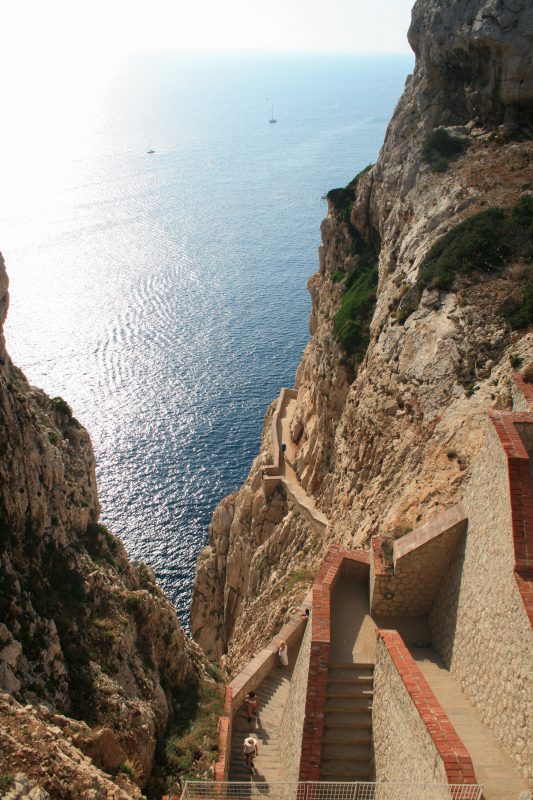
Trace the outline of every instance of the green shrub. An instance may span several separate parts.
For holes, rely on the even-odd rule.
[[[132,611],[136,611],[140,606],[141,602],[141,598],[134,594],[129,594],[126,598],[126,607]]]
[[[282,593],[284,595],[290,592],[298,585],[303,583],[309,586],[314,580],[314,574],[308,570],[296,570],[291,572]]]
[[[449,165],[449,160],[442,156],[439,160],[434,163],[432,167],[432,171],[438,173],[442,173],[446,171]]]
[[[509,318],[509,322],[512,328],[516,330],[524,329],[533,322],[533,283],[528,283],[525,288],[521,308]]]
[[[445,128],[437,128],[430,133],[424,141],[422,150],[425,160],[430,163],[435,162],[444,157],[448,159],[460,155],[468,147],[468,143],[465,139],[451,135]]]
[[[368,344],[369,334],[369,324],[375,303],[378,274],[377,267],[367,267],[360,271],[356,270],[349,275],[346,283],[347,287],[339,309],[334,317],[333,326],[333,332],[343,350],[351,354],[364,350]]]
[[[374,166],[370,164],[363,169],[344,187],[336,188],[331,190],[326,194],[327,198],[332,204],[341,221],[345,222],[349,221],[355,198],[357,185],[360,178]]]
[[[342,281],[346,278],[347,273],[341,270],[336,270],[335,272],[330,275],[330,278],[333,283],[338,283]]]
[[[136,775],[135,769],[132,763],[128,760],[124,761],[126,762],[121,763],[118,769],[118,773],[123,773],[129,776],[131,780],[136,781],[137,776]]]
[[[12,775],[3,772],[0,776],[0,797],[7,793],[14,784],[14,779]]]
[[[353,191],[345,188],[336,188],[331,190],[327,194],[327,198],[332,204],[335,211],[341,220],[345,222],[349,220],[355,196]]]
[[[355,189],[358,183],[359,179],[371,169],[375,165],[372,163],[370,163],[365,167],[347,184],[346,189]]]
[[[522,358],[516,354],[511,354],[509,357],[512,369],[518,369],[522,364]]]
[[[492,273],[501,268],[504,263],[512,258],[530,258],[533,254],[533,197],[525,196],[512,209],[491,208],[481,212],[460,223],[435,242],[422,262],[419,274],[418,284],[422,287],[445,289],[451,288],[456,275],[467,274],[475,271]],[[523,322],[525,316],[529,315],[529,309],[533,299],[533,292],[525,292],[524,303],[524,313],[520,316],[522,309],[516,315],[515,324],[528,324]]]
[[[57,445],[58,441],[58,437],[56,433],[52,431],[48,431],[48,439],[51,444],[55,446]]]
[[[58,412],[66,415],[70,418],[73,416],[71,406],[62,398],[58,396],[51,399],[50,403],[53,409]]]
[[[218,683],[223,683],[224,677],[221,668],[215,664],[208,662],[206,665],[206,672],[212,679]]]

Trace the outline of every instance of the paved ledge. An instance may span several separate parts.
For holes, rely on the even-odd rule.
[[[311,524],[320,531],[324,531],[328,524],[328,518],[317,508],[313,498],[303,489],[291,464],[294,459],[294,449],[293,444],[290,440],[290,416],[287,417],[291,402],[293,406],[298,394],[296,390],[283,388],[280,393],[272,419],[271,426],[272,456],[272,464],[264,466],[262,471],[263,483],[263,490],[268,497],[281,484],[284,488],[287,495],[307,518]],[[285,455],[281,448],[284,440],[288,448]]]

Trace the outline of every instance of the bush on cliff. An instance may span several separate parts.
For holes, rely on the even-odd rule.
[[[437,128],[430,133],[424,140],[422,152],[425,160],[430,163],[433,163],[459,156],[468,146],[468,142],[461,137],[453,136],[444,128]],[[445,171],[441,169],[437,171]]]
[[[435,242],[421,264],[418,281],[419,286],[442,289],[450,289],[457,275],[465,275],[476,272],[493,273],[501,269],[504,264],[512,259],[529,258],[533,257],[533,196],[523,196],[513,208],[505,209],[496,207],[488,209],[475,215],[460,223]]]
[[[327,199],[331,202],[336,213],[342,222],[348,222],[350,218],[356,194],[357,185],[360,178],[374,166],[370,164],[363,169],[344,187],[331,189],[327,194]]]
[[[346,282],[346,290],[339,309],[335,315],[333,323],[333,332],[343,350],[347,353],[352,354],[362,353],[367,347],[369,336],[369,325],[375,304],[378,278],[378,271],[376,266],[366,266],[360,269],[356,269],[348,274]]]

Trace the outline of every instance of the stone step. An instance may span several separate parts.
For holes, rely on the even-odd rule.
[[[336,744],[347,745],[370,744],[371,740],[371,729],[368,727],[354,729],[344,728],[334,728],[324,729],[323,740],[323,745]]]
[[[374,672],[374,663],[368,662],[330,662],[329,669],[356,670],[361,670],[365,671]]]
[[[367,713],[371,713],[372,709],[372,697],[354,697],[349,695],[333,696],[326,695],[325,712],[333,712],[337,711],[349,713],[356,712]]]
[[[333,684],[350,684],[355,686],[360,685],[373,685],[374,678],[373,675],[361,675],[357,673],[352,673],[339,671],[333,673],[329,670],[328,675],[328,685]]]
[[[320,762],[320,781],[329,780],[333,781],[340,780],[348,781],[357,780],[369,780],[370,772],[370,763],[351,763],[350,761],[338,762],[328,762],[324,763]]]
[[[324,729],[339,728],[371,728],[372,723],[371,716],[363,712],[326,712],[324,720]]]
[[[331,760],[336,760],[369,761],[371,757],[371,745],[370,741],[365,744],[323,744],[321,757],[322,761]]]
[[[352,683],[340,683],[328,682],[327,691],[327,697],[339,697],[344,696],[362,698],[367,698],[371,699],[373,696],[373,687],[365,684],[355,685]]]

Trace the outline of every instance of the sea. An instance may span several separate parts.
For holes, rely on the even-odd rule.
[[[3,143],[0,155],[0,245],[9,273],[11,302],[6,329],[8,351],[33,384],[66,399],[91,436],[96,456],[102,522],[122,539],[131,558],[151,564],[187,628],[196,557],[207,541],[209,520],[218,502],[241,485],[258,450],[265,411],[282,386],[291,386],[308,336],[309,299],[306,283],[318,266],[321,221],[328,210],[323,195],[330,188],[344,185],[360,170],[377,159],[391,115],[414,61],[407,55],[389,56],[187,53],[129,53],[83,81],[41,81],[34,99],[14,94],[3,100]]]

